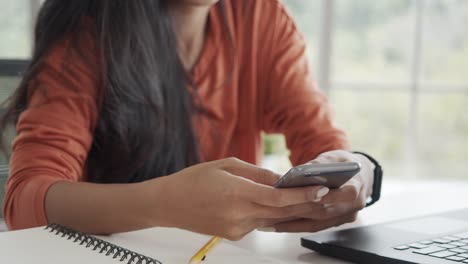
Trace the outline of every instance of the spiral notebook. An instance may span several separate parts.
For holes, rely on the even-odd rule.
[[[210,237],[178,229],[160,228],[154,228],[102,237],[91,236],[59,225],[48,225],[50,226],[11,232],[0,233],[0,263],[24,264],[37,263],[60,264],[64,263],[71,264],[85,263],[114,264],[122,263],[135,264],[156,264],[187,263],[190,258]],[[221,242],[207,257],[204,263],[237,263],[283,263],[279,261],[259,256],[225,242]]]

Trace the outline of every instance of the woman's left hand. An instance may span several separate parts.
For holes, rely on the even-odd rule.
[[[374,177],[374,164],[363,155],[357,154],[342,150],[336,150],[323,153],[308,163],[315,163],[350,162],[359,162],[361,165],[361,171],[350,180],[338,189],[332,190],[317,203],[311,203],[311,213],[298,216],[298,218],[276,224],[273,229],[277,232],[314,232],[355,221],[357,217],[358,212],[366,206],[367,199],[372,193],[372,188]]]

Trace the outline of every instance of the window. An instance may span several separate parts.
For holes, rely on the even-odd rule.
[[[1,7],[0,12],[0,35],[3,39],[0,43],[0,101],[3,102],[11,93],[16,86],[21,72],[24,68],[26,61],[31,56],[33,27],[35,16],[39,7],[40,0],[18,0],[12,1],[4,0],[0,0]]]
[[[327,92],[334,108],[337,122],[348,134],[354,148],[372,153],[382,162],[389,177],[454,178],[466,177],[468,149],[468,26],[468,1],[459,0],[284,0],[287,6],[307,39],[312,62],[320,87]],[[322,57],[313,57],[318,53]]]
[[[0,35],[2,36],[2,40],[0,43],[0,59],[25,59],[29,58],[31,49],[31,41],[33,20],[32,15],[37,10],[33,10],[35,7],[36,0],[17,0],[13,1],[5,0],[0,0],[2,8],[0,10]]]

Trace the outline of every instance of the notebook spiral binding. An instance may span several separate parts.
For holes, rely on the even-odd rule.
[[[110,256],[115,259],[120,258],[119,261],[123,262],[128,260],[127,264],[161,264],[163,263],[157,260],[137,253],[115,245],[100,239],[94,237],[84,233],[68,228],[58,224],[50,224],[44,228],[62,237],[67,237],[68,240],[73,240],[74,243],[79,243],[79,245],[83,245],[87,248],[92,248],[93,252],[99,250],[99,254],[106,254],[106,256]]]

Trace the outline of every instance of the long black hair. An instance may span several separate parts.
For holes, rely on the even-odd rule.
[[[186,87],[189,81],[177,52],[177,41],[168,5],[169,0],[140,0],[136,1],[122,0],[46,0],[39,13],[35,31],[35,45],[31,62],[22,81],[10,100],[6,113],[2,121],[2,132],[11,122],[16,123],[20,113],[27,108],[29,90],[35,88],[31,83],[41,69],[41,62],[53,44],[70,34],[75,34],[73,49],[77,49],[81,55],[87,53],[78,46],[80,27],[84,19],[92,21],[99,53],[101,81],[98,104],[99,116],[91,149],[88,156],[86,168],[89,181],[104,183],[123,183],[138,182],[173,173],[199,161],[198,146],[191,119],[193,109],[191,96]],[[218,5],[223,6],[222,0]]]

